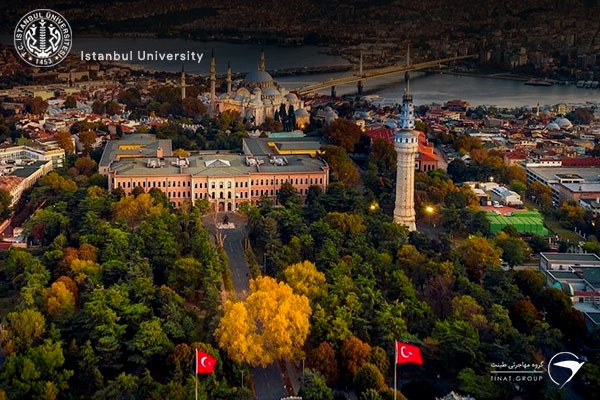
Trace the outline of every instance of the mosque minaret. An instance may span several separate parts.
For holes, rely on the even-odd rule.
[[[214,51],[211,51],[210,70],[209,69],[210,78],[209,76],[210,84],[210,115],[214,115],[216,107],[216,63],[214,53]]]
[[[404,225],[411,231],[416,230],[415,217],[414,196],[415,159],[418,152],[418,133],[415,129],[415,121],[413,101],[409,86],[409,80],[407,75],[406,84],[406,88],[401,109],[401,122],[400,127],[395,133],[394,142],[397,155],[397,170],[395,200],[394,218],[395,222]]]
[[[226,77],[227,92],[228,96],[232,91],[232,74],[231,65],[229,61],[228,63]]]
[[[261,48],[257,68],[247,74],[241,82],[234,82],[232,78],[232,68],[228,62],[225,80],[226,86],[226,93],[216,94],[216,68],[214,54],[211,56],[209,77],[210,87],[210,93],[204,93],[199,97],[210,110],[210,115],[215,115],[228,111],[239,113],[244,121],[256,126],[261,125],[268,118],[274,118],[276,114],[282,107],[289,112],[294,112],[297,127],[305,127],[310,121],[310,115],[305,108],[304,101],[295,94],[290,92],[276,82],[266,69],[266,59],[264,49]]]
[[[181,99],[184,100],[186,96],[186,79],[185,74],[184,67],[182,64],[181,77],[180,75],[181,84],[180,82],[181,88]]]

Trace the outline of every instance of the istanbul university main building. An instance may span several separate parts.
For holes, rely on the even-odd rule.
[[[193,203],[198,199],[208,199],[214,206],[217,211],[235,211],[240,204],[247,201],[255,202],[264,196],[269,196],[275,203],[281,184],[290,183],[304,199],[310,186],[318,186],[324,191],[329,183],[329,165],[316,155],[321,144],[308,137],[291,139],[244,138],[244,154],[202,152],[186,157],[172,156],[171,140],[157,139],[154,135],[134,134],[121,139],[108,141],[99,165],[99,172],[108,177],[109,190],[120,188],[128,195],[137,187],[141,187],[146,192],[153,188],[157,188],[166,194],[171,202],[178,207],[185,203]]]

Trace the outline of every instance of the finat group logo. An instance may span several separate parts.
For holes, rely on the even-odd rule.
[[[572,353],[568,352],[560,352],[553,356],[548,364],[548,374],[550,378],[554,383],[562,388],[571,380],[583,365],[586,361],[579,361],[579,357]]]
[[[28,13],[21,18],[16,27],[14,33],[14,42],[15,48],[20,57],[27,63],[32,66],[41,67],[51,67],[56,65],[66,58],[71,49],[72,43],[72,31],[70,26],[66,19],[60,14],[55,11],[48,9],[37,9]]]

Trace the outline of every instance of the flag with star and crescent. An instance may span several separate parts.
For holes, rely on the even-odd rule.
[[[199,349],[196,349],[196,374],[208,374],[213,373],[216,365],[217,359]]]
[[[423,364],[423,360],[421,355],[420,348],[414,345],[396,341],[396,364],[408,364],[406,363],[421,365]]]

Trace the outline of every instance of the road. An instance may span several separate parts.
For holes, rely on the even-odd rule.
[[[249,288],[250,271],[245,259],[245,255],[242,243],[244,235],[244,221],[239,215],[232,213],[226,213],[229,218],[229,221],[235,223],[235,229],[220,230],[225,237],[224,247],[232,274],[233,285],[237,298],[241,300],[247,297]],[[252,370],[255,394],[258,400],[279,400],[288,394],[284,390],[284,382],[282,374],[277,363],[273,363],[265,368],[261,368],[257,367]],[[209,214],[203,218],[203,222],[210,232],[214,234],[216,230],[215,225],[215,220],[219,223],[226,214],[220,213],[216,220],[214,214]]]
[[[438,168],[443,170],[444,171],[448,170],[447,169],[448,164],[446,160],[445,156],[443,152],[440,148],[436,146],[434,149],[435,152],[438,157],[439,161],[439,165]]]

